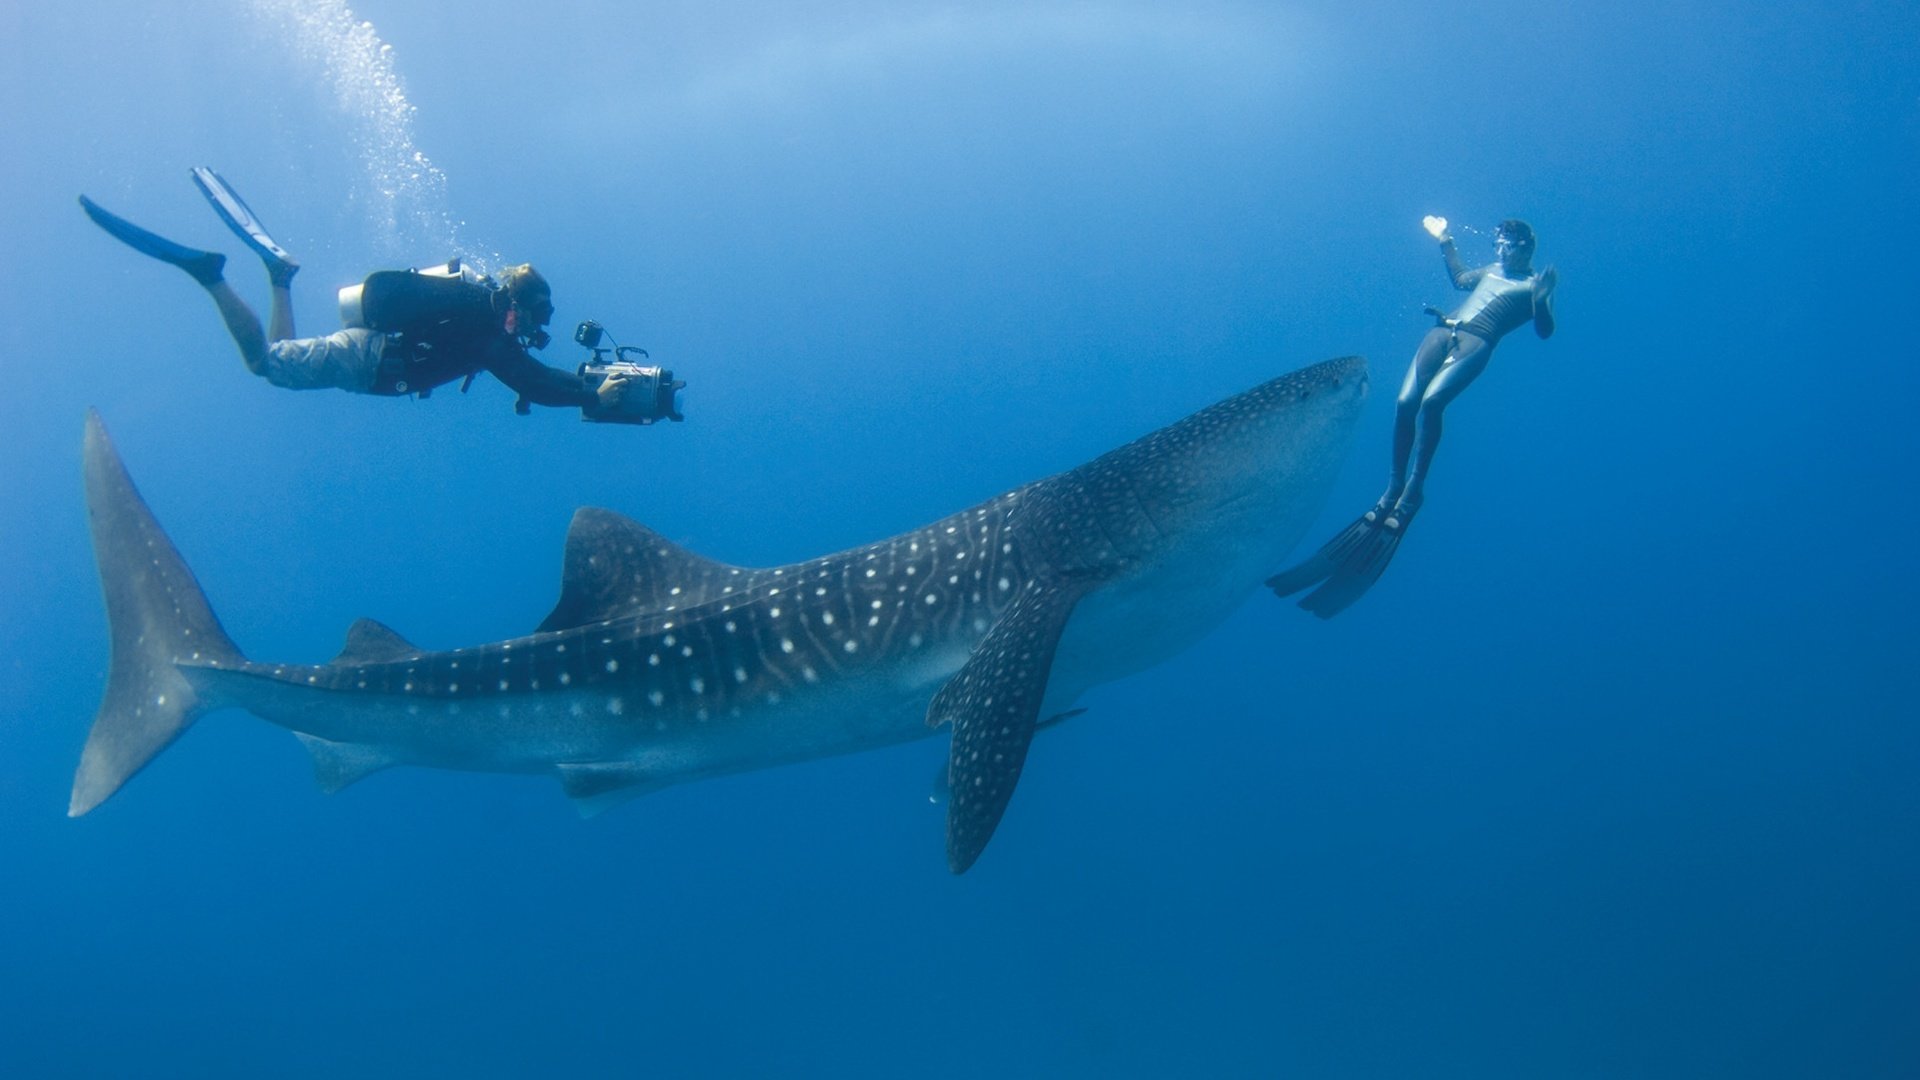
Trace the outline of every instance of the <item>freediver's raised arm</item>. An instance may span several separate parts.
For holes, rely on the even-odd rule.
[[[1455,288],[1461,291],[1471,291],[1492,266],[1470,267],[1465,266],[1458,253],[1453,237],[1448,233],[1439,238],[1440,249],[1450,278]]]
[[[1537,274],[1532,283],[1533,298],[1533,324],[1537,336],[1542,339],[1551,338],[1556,326],[1552,303],[1553,294],[1557,286],[1557,271],[1552,265]]]

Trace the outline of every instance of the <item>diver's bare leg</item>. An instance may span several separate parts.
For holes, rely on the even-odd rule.
[[[269,325],[270,341],[282,341],[292,339],[295,335],[290,286],[291,274],[286,274],[284,279],[277,275],[272,280]]]
[[[264,375],[266,370],[267,341],[257,316],[238,295],[223,277],[204,285],[214,300],[236,344],[249,371],[257,375]],[[280,305],[276,294],[276,308]]]

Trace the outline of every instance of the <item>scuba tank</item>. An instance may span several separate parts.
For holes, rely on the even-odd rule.
[[[497,319],[494,309],[496,287],[491,278],[464,267],[457,257],[443,265],[417,269],[375,271],[360,284],[338,290],[343,328],[371,330],[384,336],[380,364],[369,392],[382,395],[430,395],[431,387],[414,388],[413,364],[437,343],[487,330]],[[468,372],[462,391],[472,384],[473,374]]]
[[[343,328],[369,328],[377,332],[418,334],[452,322],[474,319],[483,324],[491,320],[494,288],[492,280],[464,267],[457,257],[442,265],[418,269],[375,271],[360,284],[341,288],[338,293]]]

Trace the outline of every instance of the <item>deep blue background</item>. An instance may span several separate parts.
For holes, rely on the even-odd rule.
[[[354,9],[390,47],[405,99],[381,103],[327,1],[0,6],[0,290],[8,312],[0,465],[0,1072],[9,1075],[702,1075],[1909,1076],[1920,1074],[1920,737],[1914,726],[1915,345],[1920,17],[1911,3],[1386,4],[831,4],[365,3]],[[1562,277],[1556,338],[1513,337],[1451,417],[1427,511],[1382,586],[1332,624],[1259,594],[1200,648],[1086,698],[1090,713],[1039,743],[1007,822],[974,872],[948,876],[929,790],[940,742],[673,789],[583,824],[549,781],[398,770],[326,799],[286,733],[237,713],[210,717],[91,817],[64,819],[70,775],[104,679],[107,646],[77,478],[81,415],[95,405],[234,638],[255,658],[320,661],[363,614],[436,648],[524,633],[552,604],[567,517],[581,503],[615,507],[716,558],[777,563],[880,537],[1080,461],[1289,367],[1345,352],[1371,356],[1378,392],[1316,540],[1371,502],[1383,481],[1389,400],[1431,303],[1452,298],[1419,216],[1452,216],[1471,255],[1501,216],[1529,217]],[[642,430],[590,427],[559,411],[518,419],[497,383],[419,403],[277,391],[244,373],[209,304],[185,277],[114,246],[73,205],[79,192],[180,239],[228,250],[243,294],[263,300],[265,282],[186,181],[195,163],[221,168],[306,266],[297,287],[303,329],[333,328],[332,290],[374,269],[472,253],[535,260],[554,282],[562,324],[594,316],[689,379],[686,425]],[[409,130],[446,185],[393,176]]]

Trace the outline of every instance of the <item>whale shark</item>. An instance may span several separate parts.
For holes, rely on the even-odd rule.
[[[885,540],[784,566],[746,568],[703,557],[623,515],[590,506],[576,511],[565,545],[560,599],[528,636],[447,650],[424,650],[372,619],[355,622],[339,655],[326,664],[258,663],[245,657],[224,631],[196,579],[134,486],[97,413],[88,412],[83,455],[89,522],[107,610],[111,655],[104,695],[80,758],[68,812],[77,818],[99,806],[206,712],[236,707],[291,731],[311,754],[319,786],[331,793],[390,765],[553,775],[585,814],[671,784],[896,744],[948,730],[946,857],[954,874],[973,866],[1006,813],[1037,727],[1070,714],[1086,689],[1152,666],[1200,640],[1275,571],[1320,512],[1350,444],[1367,388],[1365,360],[1347,356],[1300,369],[1222,401],[1089,462]]]

